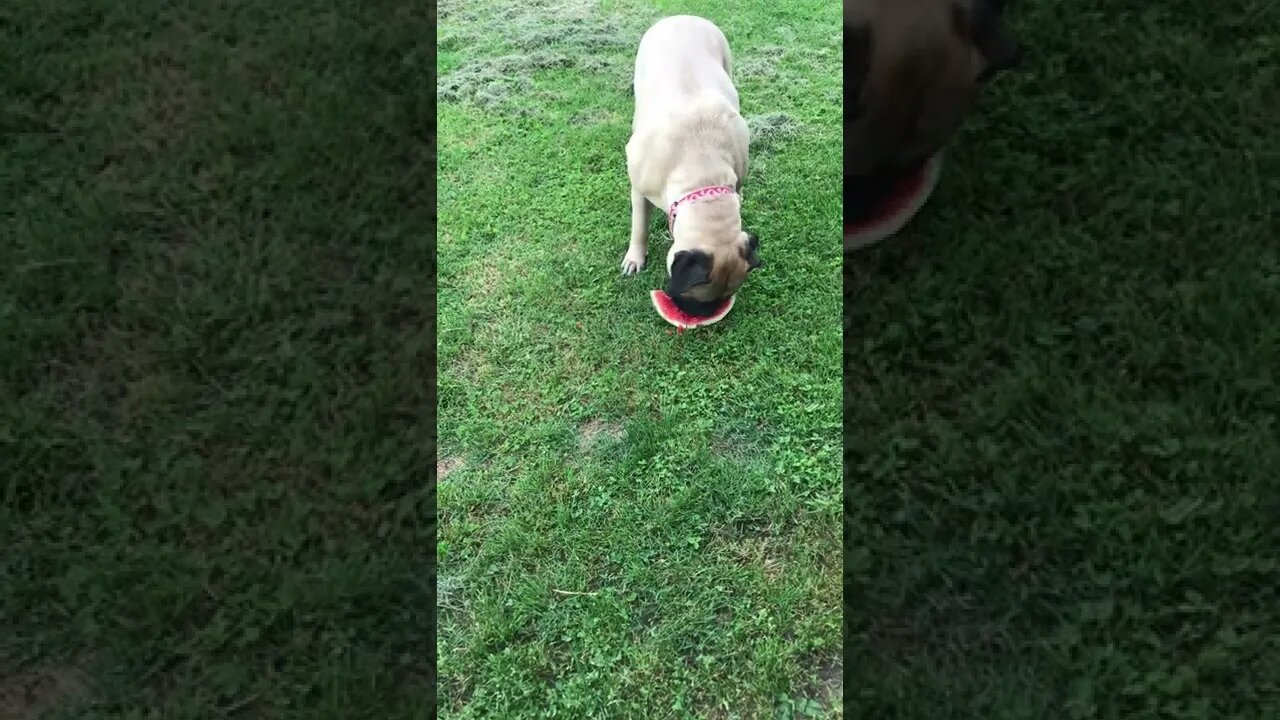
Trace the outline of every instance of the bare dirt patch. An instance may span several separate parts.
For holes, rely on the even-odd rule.
[[[0,677],[0,720],[35,720],[58,708],[82,701],[88,694],[88,679],[80,670],[71,666],[53,666],[47,668]]]
[[[488,373],[484,352],[471,347],[465,347],[457,351],[455,355],[446,362],[440,361],[439,368],[441,369],[440,378],[448,382],[456,378],[460,380],[477,381]]]
[[[829,659],[822,662],[819,666],[818,672],[819,684],[812,699],[820,703],[827,709],[836,709],[838,717],[842,716],[843,682],[843,670],[842,659]]]
[[[622,428],[618,425],[598,420],[592,420],[583,424],[579,429],[579,444],[584,449],[588,449],[602,442],[612,442],[622,437]]]
[[[445,480],[449,474],[459,469],[464,465],[464,461],[460,458],[454,457],[445,457],[437,460],[436,464],[437,482]]]
[[[475,263],[464,271],[464,287],[471,289],[469,293],[472,297],[491,295],[500,290],[504,279],[504,272],[494,262]]]
[[[778,557],[778,550],[774,545],[774,541],[767,537],[744,537],[731,542],[728,547],[734,558],[744,565],[759,568],[767,580],[772,583],[778,581],[783,575],[785,569],[785,562]]]

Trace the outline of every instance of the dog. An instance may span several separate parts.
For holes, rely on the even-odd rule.
[[[879,189],[892,185],[892,178],[915,171],[929,157],[940,150],[970,112],[983,86],[998,74],[1021,64],[1025,51],[1005,23],[1005,0],[844,0],[845,85],[844,147],[845,157],[845,219],[865,216]]]
[[[737,292],[751,271],[761,266],[758,236],[742,228],[740,192],[748,171],[750,132],[740,113],[739,96],[731,78],[731,56],[727,38],[714,23],[699,17],[683,15],[664,18],[652,25],[641,38],[635,60],[633,132],[625,148],[631,195],[631,238],[622,262],[622,274],[635,275],[646,262],[650,213],[655,208],[666,210],[672,242],[667,255],[668,282],[665,291],[684,312],[702,316]]]

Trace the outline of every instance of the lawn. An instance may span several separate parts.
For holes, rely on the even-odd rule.
[[[762,6],[725,2],[448,1],[440,6],[439,463],[439,658],[441,715],[450,718],[716,718],[835,717],[840,715],[840,320],[841,48],[839,8],[822,0],[791,0]],[[629,204],[624,148],[631,129],[633,53],[644,30],[659,17],[681,12],[710,17],[723,28],[735,55],[735,78],[753,135],[751,172],[744,189],[744,222],[760,235],[764,266],[746,283],[730,316],[711,328],[677,335],[653,312],[647,292],[665,284],[666,227],[655,216],[649,266],[637,277],[623,278],[618,267],[628,244]]]
[[[0,718],[29,718],[44,710],[74,718],[431,718],[430,462],[432,457],[432,162],[428,148],[434,90],[429,9],[418,3],[382,1],[332,6],[298,0],[231,0],[205,3],[8,0],[0,5]]]
[[[1024,71],[1001,79],[954,144],[938,190],[907,236],[850,260],[846,306],[846,687],[851,717],[944,720],[1280,718],[1280,304],[1280,5],[1262,0],[1014,3],[1013,24],[1031,48]]]

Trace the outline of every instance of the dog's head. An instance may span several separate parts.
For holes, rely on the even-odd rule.
[[[940,150],[971,108],[982,87],[999,73],[1019,64],[1024,50],[1014,38],[1004,19],[1004,0],[845,0],[845,175],[865,175],[886,167],[906,167]]]
[[[707,315],[720,303],[736,293],[752,270],[760,267],[759,240],[752,232],[740,231],[726,242],[702,243],[692,246],[674,243],[667,257],[669,278],[665,292],[682,311],[695,315]]]

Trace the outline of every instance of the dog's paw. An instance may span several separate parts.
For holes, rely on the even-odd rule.
[[[637,253],[633,251],[629,251],[625,256],[621,264],[622,273],[625,277],[637,274],[645,266],[645,257],[643,253]]]

